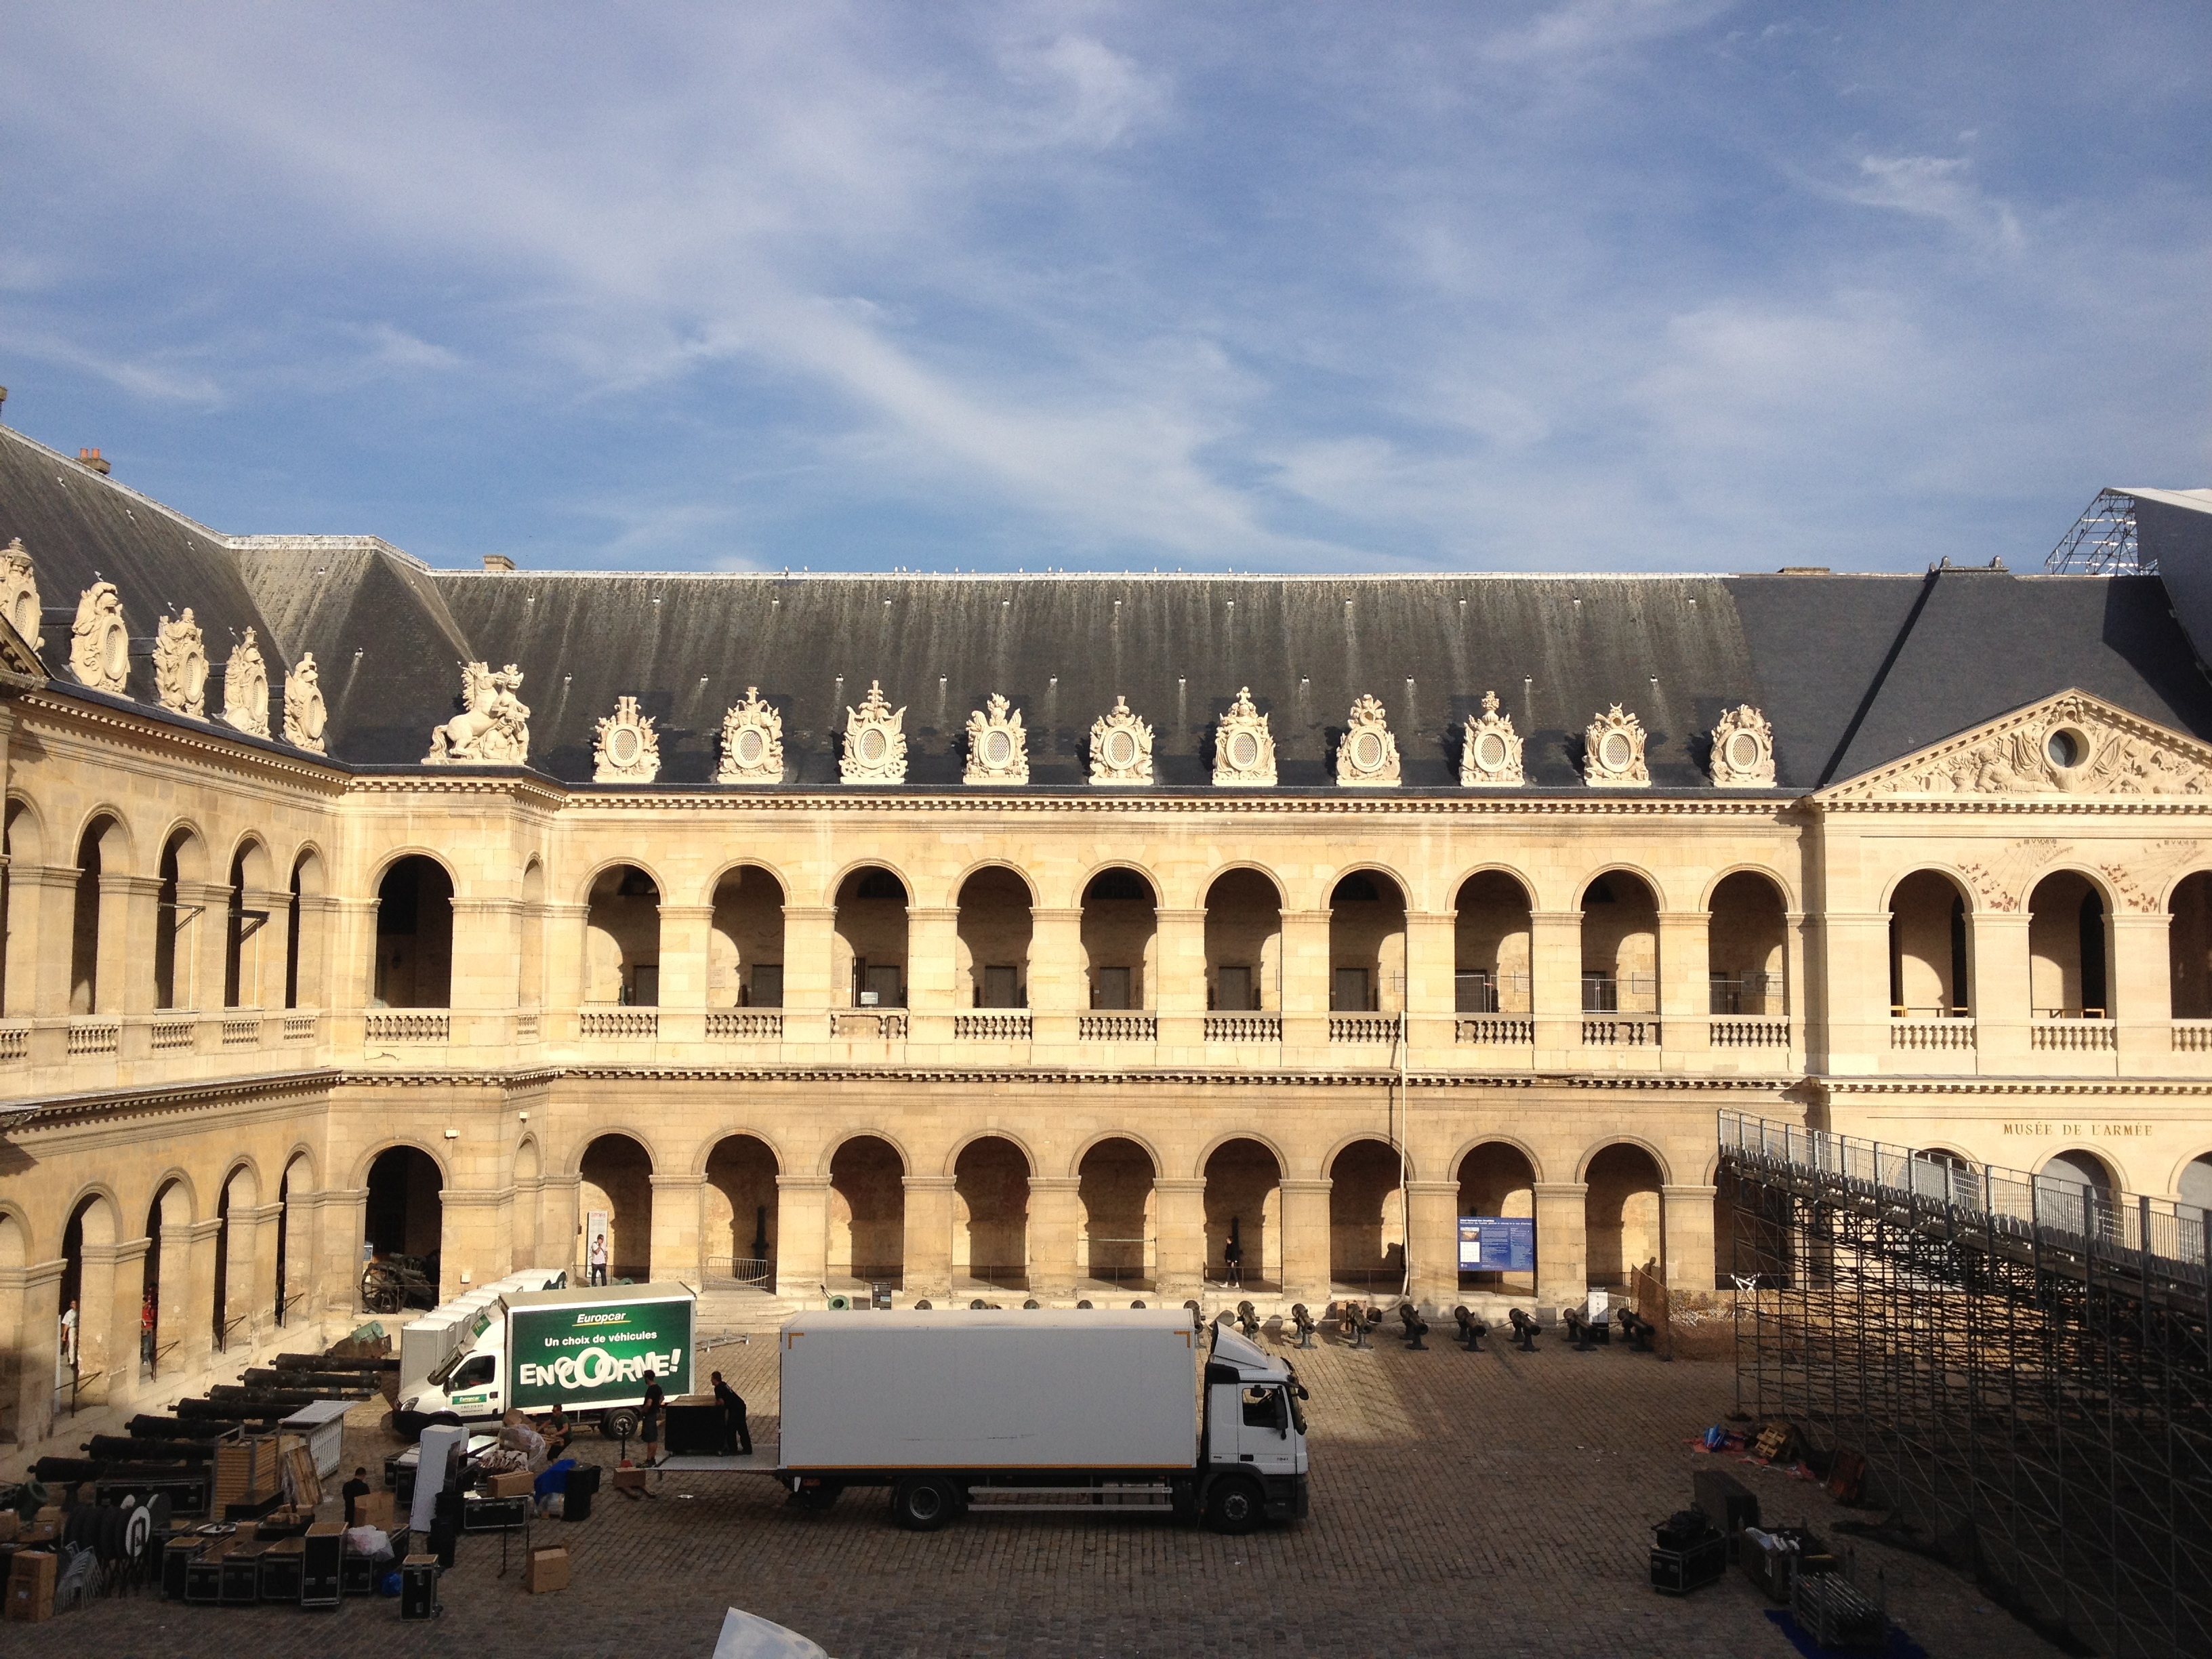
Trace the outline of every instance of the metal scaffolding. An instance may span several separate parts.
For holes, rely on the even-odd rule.
[[[2147,564],[2141,560],[2134,497],[2125,493],[2107,489],[2100,493],[2046,558],[2046,574],[2148,574],[2157,568],[2155,559]]]
[[[1866,1495],[1919,1546],[1938,1552],[2031,1619],[2060,1627],[2115,1659],[2212,1653],[2212,1336],[2205,1211],[1994,1168],[1966,1169],[1942,1156],[1722,1112],[1722,1176],[1732,1216],[1727,1247],[1741,1286],[1736,1363],[1747,1409],[1796,1423],[1823,1451],[1848,1446],[1867,1459]]]

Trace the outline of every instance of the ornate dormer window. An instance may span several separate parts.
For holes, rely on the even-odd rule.
[[[1461,782],[1465,787],[1520,787],[1525,784],[1522,737],[1515,732],[1510,715],[1499,713],[1499,701],[1494,690],[1485,691],[1480,718],[1470,716],[1466,720],[1461,763]]]
[[[1645,761],[1645,734],[1636,714],[1625,713],[1617,702],[1604,714],[1595,716],[1585,732],[1584,776],[1587,786],[1604,787],[1647,787],[1650,781]]]
[[[42,604],[33,563],[19,537],[0,550],[0,611],[34,650],[40,649]]]
[[[870,691],[857,709],[849,705],[841,763],[841,781],[845,783],[894,784],[905,781],[908,748],[902,728],[904,707],[893,710],[881,692],[879,682],[872,682]]]
[[[1231,708],[1222,714],[1218,723],[1212,781],[1218,787],[1273,787],[1276,782],[1275,754],[1267,716],[1256,710],[1248,687],[1241,689]]]
[[[1746,704],[1727,712],[1712,732],[1709,775],[1716,787],[1772,787],[1777,781],[1771,726],[1761,712]]]
[[[1091,781],[1093,785],[1109,786],[1150,785],[1153,781],[1152,756],[1153,732],[1150,724],[1130,711],[1124,696],[1117,696],[1113,711],[1094,721],[1090,734]]]
[[[1024,785],[1030,781],[1025,735],[1021,712],[1011,708],[1007,697],[994,692],[988,696],[986,710],[972,711],[966,726],[969,753],[963,781],[967,784]]]
[[[774,784],[782,782],[784,763],[781,714],[759,696],[757,686],[748,686],[745,701],[727,709],[722,731],[722,754],[715,781],[721,783]]]
[[[1346,733],[1337,752],[1337,781],[1341,787],[1398,787],[1401,781],[1401,761],[1395,738],[1389,729],[1385,707],[1373,695],[1364,695],[1350,708]]]
[[[164,708],[195,718],[205,718],[205,686],[210,670],[203,635],[191,607],[184,607],[180,617],[173,620],[164,614],[158,621],[153,659],[158,701]]]
[[[113,583],[101,580],[83,591],[72,629],[70,666],[78,681],[91,688],[114,695],[126,695],[129,661],[129,641],[118,592]]]
[[[269,715],[270,683],[264,660],[256,641],[255,630],[249,627],[224,667],[224,721],[246,733],[265,738],[270,736]]]
[[[304,653],[295,668],[287,675],[284,690],[283,730],[285,742],[317,754],[326,753],[325,735],[327,723],[327,708],[319,687],[319,670],[312,652]]]
[[[619,696],[615,714],[597,722],[594,751],[594,782],[652,782],[657,776],[660,763],[653,718],[641,714],[635,696]]]

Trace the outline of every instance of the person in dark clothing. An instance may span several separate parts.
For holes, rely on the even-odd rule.
[[[713,1392],[722,1407],[723,1418],[722,1455],[750,1455],[753,1449],[750,1437],[745,1402],[725,1380],[720,1371],[712,1373]]]
[[[1224,1271],[1224,1286],[1242,1288],[1242,1250],[1239,1240],[1233,1232],[1224,1246],[1223,1257]]]
[[[645,1371],[645,1389],[641,1414],[641,1437],[644,1443],[644,1467],[650,1468],[657,1465],[661,1432],[661,1418],[665,1395],[653,1369]]]
[[[356,1505],[359,1499],[368,1495],[372,1489],[366,1479],[366,1467],[357,1467],[351,1479],[342,1486],[341,1494],[343,1500],[345,1524],[349,1528],[356,1524]]]

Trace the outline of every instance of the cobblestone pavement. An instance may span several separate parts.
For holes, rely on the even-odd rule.
[[[1654,1595],[1645,1580],[1649,1523],[1689,1503],[1689,1472],[1709,1461],[1687,1443],[1729,1407],[1732,1373],[1723,1363],[1656,1360],[1623,1351],[1466,1353],[1447,1343],[1408,1353],[1394,1340],[1358,1352],[1332,1341],[1295,1359],[1311,1392],[1312,1509],[1305,1523],[1231,1540],[1155,1518],[1111,1520],[1061,1515],[970,1516],[929,1535],[894,1529],[879,1493],[851,1492],[827,1515],[797,1515],[764,1478],[664,1475],[653,1499],[630,1501],[605,1487],[587,1522],[537,1522],[536,1536],[571,1547],[574,1586],[563,1594],[525,1595],[517,1569],[501,1580],[496,1538],[465,1538],[436,1625],[401,1624],[396,1601],[349,1598],[337,1612],[185,1607],[142,1597],[65,1615],[40,1638],[83,1652],[122,1655],[554,1656],[709,1654],[724,1607],[733,1604],[801,1631],[840,1659],[953,1655],[1215,1656],[1249,1649],[1286,1655],[1784,1656],[1792,1651],[1741,1575],[1681,1600]],[[1937,1659],[2037,1659],[2053,1651],[1944,1568],[1873,1545],[1860,1547],[1863,1581],[1882,1569],[1893,1614]],[[1804,1519],[1820,1530],[1840,1513],[1819,1488],[1779,1472],[1730,1462],[1773,1522]],[[775,1345],[761,1340],[713,1357],[750,1401],[757,1438],[775,1437]],[[347,1465],[380,1459],[391,1443],[364,1410],[349,1433]],[[589,1461],[614,1462],[616,1448],[588,1437],[578,1444]]]

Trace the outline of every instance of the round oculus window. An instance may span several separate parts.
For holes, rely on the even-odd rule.
[[[2070,769],[2081,764],[2087,754],[2087,744],[2083,734],[2071,728],[2061,727],[2051,732],[2046,739],[2045,750],[2051,765],[2061,769]]]
[[[1495,732],[1480,733],[1476,740],[1474,753],[1475,764],[1478,769],[1487,774],[1497,774],[1505,769],[1508,757],[1507,745],[1502,734]]]
[[[757,765],[763,757],[766,744],[763,734],[757,729],[747,728],[738,734],[734,746],[735,757],[741,764],[749,767]]]
[[[1618,773],[1626,771],[1631,763],[1633,750],[1630,738],[1625,732],[1613,732],[1601,738],[1599,748],[1599,762],[1604,770]]]
[[[983,740],[983,757],[986,763],[994,768],[1004,768],[1010,761],[1013,752],[1011,735],[1004,731],[996,730],[988,732]]]
[[[103,633],[99,647],[100,659],[107,677],[117,679],[125,678],[128,671],[128,635],[123,625],[118,623],[110,623]]]
[[[860,732],[856,744],[856,749],[860,760],[872,764],[880,763],[884,757],[888,746],[885,736],[880,729],[870,728]]]
[[[1116,769],[1125,769],[1133,765],[1137,758],[1138,746],[1134,734],[1125,729],[1112,731],[1107,735],[1103,746],[1104,758],[1109,765]]]
[[[634,727],[617,727],[610,735],[606,745],[609,757],[616,765],[625,768],[634,765],[639,758],[642,746],[639,732]]]
[[[15,605],[12,620],[16,629],[28,640],[36,638],[40,623],[40,610],[29,592],[19,595]]]
[[[1739,772],[1749,772],[1758,769],[1761,758],[1761,746],[1756,736],[1750,732],[1737,732],[1728,739],[1724,752],[1726,763],[1733,769]]]
[[[1239,770],[1249,770],[1256,766],[1260,753],[1260,744],[1257,737],[1250,732],[1239,732],[1231,737],[1229,746],[1229,761],[1233,769]]]
[[[1358,733],[1353,739],[1352,746],[1352,760],[1355,769],[1364,772],[1370,772],[1379,769],[1383,763],[1384,748],[1382,737],[1372,730]]]

